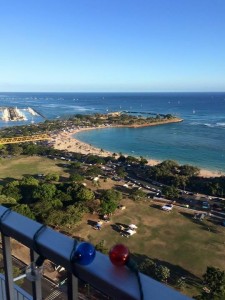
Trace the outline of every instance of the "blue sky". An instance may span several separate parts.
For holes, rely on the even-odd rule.
[[[36,1],[26,0],[0,0],[0,91],[132,91],[225,91],[225,0],[40,0]]]

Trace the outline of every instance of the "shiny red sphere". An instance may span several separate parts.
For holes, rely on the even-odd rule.
[[[122,244],[118,244],[114,246],[113,246],[109,252],[109,257],[112,263],[117,266],[121,266],[126,264],[129,259],[130,253],[128,248]]]

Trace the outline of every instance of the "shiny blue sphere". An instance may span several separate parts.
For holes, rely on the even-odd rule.
[[[79,244],[75,252],[73,261],[81,265],[86,265],[90,264],[94,260],[96,252],[95,248],[92,244],[85,242],[83,242]]]

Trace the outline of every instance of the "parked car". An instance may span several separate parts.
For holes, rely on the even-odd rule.
[[[210,205],[207,201],[203,201],[202,204],[202,209],[210,209]]]
[[[162,205],[162,210],[167,211],[172,211],[173,207],[173,204],[167,204],[163,206]]]

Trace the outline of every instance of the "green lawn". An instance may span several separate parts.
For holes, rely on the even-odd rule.
[[[221,226],[215,225],[208,221],[201,222],[194,222],[191,215],[184,215],[175,208],[172,212],[165,212],[155,207],[151,207],[148,202],[136,203],[131,200],[125,200],[126,210],[120,212],[112,217],[111,223],[105,223],[101,231],[94,230],[88,225],[86,220],[76,228],[74,235],[80,235],[90,239],[95,243],[99,243],[103,238],[106,242],[107,247],[111,247],[114,243],[123,242],[130,248],[131,252],[146,255],[172,264],[177,265],[194,274],[200,276],[204,273],[208,265],[212,265],[221,268],[225,270],[224,250],[225,234],[225,228]],[[128,225],[132,223],[138,226],[137,234],[129,238],[121,237],[118,232],[112,229],[111,224],[120,223]],[[88,219],[96,220],[96,217],[89,215]]]
[[[150,206],[149,202],[136,203],[131,200],[125,200],[126,210],[120,212],[112,217],[111,223],[104,223],[102,231],[93,230],[87,223],[87,218],[93,220],[97,220],[97,217],[89,215],[73,232],[74,236],[84,237],[90,240],[94,245],[105,239],[105,246],[109,248],[117,243],[124,243],[136,257],[141,259],[147,256],[159,263],[167,266],[178,275],[193,279],[195,281],[199,279],[205,272],[207,266],[214,266],[225,270],[225,257],[224,252],[225,232],[225,228],[214,224],[206,220],[200,223],[193,220],[192,215],[184,214],[176,208],[171,212],[165,212],[161,210],[155,205]],[[129,238],[123,237],[117,232],[113,230],[111,224],[120,223],[128,225],[132,223],[138,226],[137,233]],[[195,283],[190,285],[184,290],[186,294],[195,295],[199,293],[196,288]]]
[[[34,156],[19,156],[19,157],[3,159],[0,160],[0,179],[4,181],[5,179],[9,178],[13,178],[18,179],[25,175],[36,175],[42,173],[40,174],[56,173],[62,176],[67,176],[63,168],[57,165],[63,164],[63,162],[59,160],[55,161],[44,157]]]

